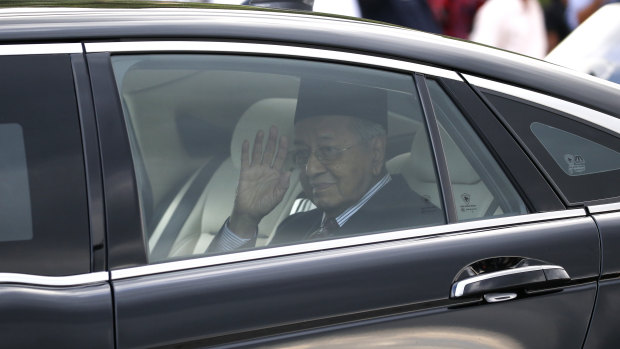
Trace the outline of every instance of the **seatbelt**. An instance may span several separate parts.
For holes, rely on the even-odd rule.
[[[216,156],[209,161],[199,172],[190,186],[183,196],[163,231],[152,252],[149,257],[149,261],[158,261],[168,258],[169,254],[176,239],[182,227],[185,223],[191,212],[194,208],[203,192],[208,182],[225,158]]]

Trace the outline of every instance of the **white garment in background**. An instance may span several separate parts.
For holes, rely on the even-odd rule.
[[[477,12],[475,18],[470,40],[537,58],[544,58],[547,53],[547,39],[543,11],[538,0],[488,0]]]
[[[361,12],[357,0],[314,0],[313,12],[321,12],[354,17],[361,17]]]

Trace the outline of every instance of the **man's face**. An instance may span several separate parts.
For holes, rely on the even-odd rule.
[[[326,212],[330,216],[336,216],[358,201],[376,181],[383,168],[383,154],[384,148],[372,150],[373,145],[362,143],[360,137],[352,127],[352,118],[347,116],[322,116],[306,119],[298,122],[295,126],[295,149],[300,150],[308,150],[312,152],[305,167],[301,167],[300,178],[303,189],[315,205]],[[334,161],[319,161],[313,152],[322,147],[332,147],[328,149],[344,149]]]

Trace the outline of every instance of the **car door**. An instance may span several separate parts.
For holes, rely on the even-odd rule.
[[[86,44],[102,148],[110,265],[116,313],[117,345],[121,348],[169,346],[276,347],[346,347],[409,346],[499,348],[581,348],[595,301],[599,263],[598,227],[582,207],[568,209],[516,141],[460,76],[452,71],[390,59],[318,49],[257,44],[164,41]],[[238,174],[235,163],[242,141],[256,134],[255,124],[275,124],[282,132],[291,126],[300,81],[308,77],[373,87],[387,93],[388,135],[387,168],[392,177],[401,176],[425,203],[420,212],[440,210],[442,218],[426,224],[380,229],[370,234],[276,246],[268,245],[278,223],[291,213],[304,211],[310,203],[299,191],[289,193],[288,201],[260,223],[256,248],[211,254],[206,249],[230,213]]]
[[[98,217],[103,217],[101,202],[93,194],[102,192],[95,176],[87,186],[86,167],[91,173],[99,171],[98,150],[91,147],[97,136],[93,132],[92,107],[78,102],[78,96],[89,100],[91,94],[78,90],[89,85],[80,44],[48,44],[16,45],[0,45],[0,161],[0,332],[1,346],[16,348],[60,347],[67,348],[113,348],[114,341],[111,292],[105,265],[101,261],[103,249],[103,225],[98,225]],[[87,140],[88,131],[95,137]],[[85,161],[85,153],[90,154],[89,161]]]
[[[588,207],[589,212],[592,214],[599,228],[601,236],[603,258],[601,275],[599,279],[599,291],[596,305],[587,339],[584,344],[584,348],[599,348],[614,347],[618,345],[620,339],[609,324],[614,323],[617,319],[617,310],[618,281],[617,274],[618,263],[617,259],[618,241],[619,208],[617,203],[594,205]]]
[[[620,172],[620,143],[617,138],[620,133],[619,115],[605,113],[523,89],[474,77],[467,77],[487,102],[492,105],[503,122],[510,127],[516,138],[522,143],[533,159],[537,159],[541,169],[563,196],[563,201],[572,206],[586,206],[588,212],[596,222],[599,231],[601,243],[601,273],[598,279],[598,289],[596,305],[586,339],[584,343],[584,348],[604,348],[615,347],[618,342],[618,337],[609,324],[616,322],[617,258],[618,195],[620,191],[617,179]]]

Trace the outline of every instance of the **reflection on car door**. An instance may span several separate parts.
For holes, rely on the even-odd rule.
[[[612,324],[616,323],[620,309],[619,305],[620,285],[618,278],[620,271],[620,260],[617,252],[620,247],[620,241],[617,227],[620,223],[620,206],[619,203],[589,206],[588,210],[593,216],[600,230],[602,251],[602,258],[601,275],[599,281],[599,293],[597,297],[596,307],[593,314],[592,322],[584,348],[614,348],[620,346],[620,335]]]
[[[236,343],[239,347],[308,345],[312,347],[375,347],[380,344],[423,345],[434,347],[508,348],[579,348],[584,338],[595,296],[598,265],[598,241],[595,223],[581,210],[496,219],[495,224],[507,226],[469,230],[467,226],[481,223],[465,223],[439,228],[424,228],[410,235],[453,230],[450,234],[423,239],[414,238],[366,244],[360,246],[326,249],[327,242],[316,243],[318,251],[244,261],[258,251],[237,254],[238,262],[227,263],[225,256],[207,258],[200,262],[214,265],[195,268],[197,260],[174,264],[139,268],[113,274],[120,347],[141,347],[183,343],[192,346]],[[572,280],[566,285],[542,282],[529,288],[525,279],[506,288],[481,290],[482,293],[515,292],[517,299],[494,303],[482,301],[480,293],[465,298],[450,298],[451,288],[460,271],[478,261],[501,257],[523,257],[562,267]],[[269,250],[276,256],[284,247]]]

